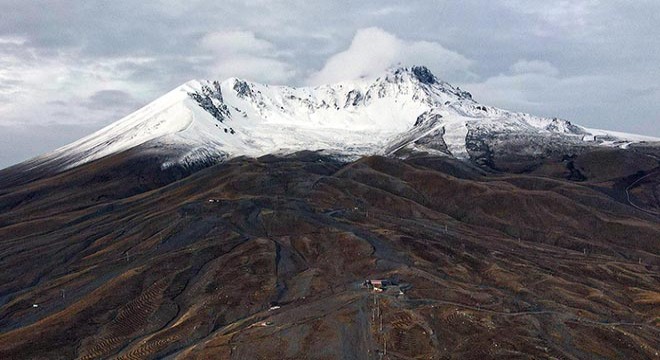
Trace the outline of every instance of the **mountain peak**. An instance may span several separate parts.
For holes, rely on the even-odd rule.
[[[432,85],[438,83],[438,79],[432,72],[432,71],[425,66],[421,65],[416,65],[411,67],[402,66],[398,66],[390,68],[386,70],[384,78],[389,79],[393,81],[396,80],[401,81],[405,79],[408,80],[413,80],[421,84]]]
[[[242,156],[258,156],[274,153],[288,153],[304,150],[320,150],[343,157],[398,154],[402,151],[423,151],[472,160],[492,153],[492,148],[512,141],[530,143],[523,151],[536,152],[552,143],[554,147],[625,146],[636,141],[657,141],[657,139],[584,128],[569,122],[517,113],[477,104],[469,93],[440,80],[426,66],[396,67],[374,80],[364,79],[314,87],[271,86],[234,78],[221,81],[191,80],[135,112],[91,135],[39,158],[40,162],[56,162],[67,169],[115,153],[145,145],[171,155],[165,164],[185,163]]]
[[[437,78],[435,76],[427,67],[423,66],[412,66],[411,71],[420,82],[426,84],[434,84],[437,82]]]
[[[428,67],[421,65],[415,65],[410,67],[401,66],[390,68],[386,73],[384,78],[388,81],[397,82],[402,82],[409,81],[423,88],[428,92],[442,93],[456,97],[455,100],[474,101],[470,93],[439,79]]]

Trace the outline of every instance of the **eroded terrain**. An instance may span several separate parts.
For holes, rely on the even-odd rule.
[[[107,158],[53,177],[17,186],[5,186],[0,192],[0,358],[69,359],[117,358],[220,359],[342,359],[627,358],[657,358],[660,350],[660,221],[658,217],[658,176],[658,163],[653,156],[640,156],[633,165],[601,167],[608,153],[545,163],[518,174],[488,171],[451,159],[417,156],[404,161],[372,156],[347,165],[316,154],[304,153],[288,158],[235,159],[182,178],[181,174],[165,180],[124,155]],[[394,279],[411,285],[405,292],[375,292],[360,286],[365,279]],[[134,165],[118,177],[116,167]],[[573,177],[580,170],[580,182]]]

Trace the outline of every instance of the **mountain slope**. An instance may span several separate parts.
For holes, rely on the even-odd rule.
[[[424,151],[492,164],[493,153],[505,151],[537,156],[550,148],[559,148],[569,153],[585,147],[600,146],[616,146],[625,147],[634,142],[659,140],[654,138],[583,128],[564,120],[542,118],[478,104],[470,94],[439,80],[425,67],[392,69],[379,78],[308,88],[263,85],[232,78],[221,82],[191,81],[175,89],[136,112],[85,138],[29,162],[31,168],[52,165],[60,169],[71,168],[90,161],[139,146],[168,154],[163,166],[211,163],[237,156],[259,156],[275,153],[285,154],[303,150],[322,150],[328,153],[353,159],[365,155],[385,155],[410,151]]]
[[[126,152],[84,165],[0,195],[0,358],[7,359],[243,359],[248,358],[375,359],[387,348],[388,357],[481,359],[502,358],[653,358],[660,349],[658,334],[660,223],[657,218],[619,200],[628,184],[656,191],[632,191],[634,202],[648,205],[660,185],[657,178],[632,176],[640,171],[660,170],[652,155],[636,154],[637,161],[609,161],[611,169],[601,169],[599,157],[589,153],[574,160],[590,179],[579,183],[537,175],[490,174],[471,164],[448,157],[412,156],[404,160],[371,156],[348,164],[314,153],[229,160],[164,185],[134,186],[138,178],[163,174],[157,167],[136,172],[142,164],[116,172],[132,162]],[[359,286],[365,279],[398,279],[404,291],[373,292]],[[634,149],[612,152],[631,154]]]
[[[424,68],[396,69],[379,79],[302,89],[259,85],[232,78],[222,83],[192,81],[118,122],[62,149],[0,172],[0,359],[230,359],[527,358],[550,359],[612,358],[641,359],[657,357],[660,310],[660,147],[636,136],[603,134],[562,121],[518,114],[478,104],[467,93],[439,81]],[[366,279],[384,279],[397,284],[382,293],[361,286]]]

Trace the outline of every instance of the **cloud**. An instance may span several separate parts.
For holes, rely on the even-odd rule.
[[[398,65],[409,65],[424,64],[441,77],[447,79],[465,78],[470,75],[469,71],[472,61],[458,53],[447,49],[438,43],[426,41],[407,41],[376,27],[358,30],[347,50],[338,53],[329,58],[321,70],[311,75],[306,82],[316,85],[367,77],[375,77],[391,66]]]
[[[119,110],[123,112],[123,109],[131,108],[135,108],[139,106],[140,102],[127,92],[120,90],[110,89],[112,90],[101,90],[94,93],[85,101],[80,105],[91,110],[104,110],[111,108]]]
[[[25,39],[15,38],[10,41],[0,41],[0,125],[15,126],[19,124],[29,127],[39,124],[59,123],[64,124],[103,124],[121,117],[150,98],[144,94],[163,91],[149,84],[132,82],[130,78],[130,71],[124,70],[128,64],[149,64],[153,60],[136,57],[100,59],[92,61],[80,61],[79,54],[76,50],[61,51],[57,54],[46,53],[30,45]],[[139,98],[134,97],[134,93],[143,95]]]
[[[532,60],[520,60],[514,64],[510,67],[510,71],[515,74],[538,74],[551,76],[555,76],[559,74],[559,70],[555,66],[550,63],[546,61]]]
[[[207,34],[201,39],[201,45],[205,48],[219,55],[230,56],[238,54],[244,54],[263,55],[274,50],[273,44],[263,39],[257,38],[254,33],[247,31],[238,31],[215,32]]]
[[[596,81],[598,77],[592,78],[583,76],[562,78],[554,66],[550,63],[536,60],[521,60],[511,65],[508,72],[489,77],[479,82],[461,84],[462,88],[468,89],[478,101],[488,104],[495,104],[504,108],[514,110],[547,114],[547,107],[556,107],[558,98],[576,96],[575,87],[583,83]]]
[[[0,45],[21,45],[25,44],[26,40],[26,39],[16,36],[0,36]]]
[[[62,86],[63,79],[67,77],[70,71],[58,61],[47,58],[41,58],[33,48],[21,46],[24,42],[18,41],[14,42],[3,42],[0,46],[1,55],[0,60],[0,90],[0,121],[5,123],[23,118],[25,113],[34,108],[39,103],[36,97],[45,96],[51,90],[56,90]]]
[[[625,73],[586,75],[582,74],[562,76],[555,66],[549,62],[536,60],[521,60],[511,65],[508,72],[489,77],[479,82],[461,83],[461,87],[471,92],[477,101],[515,111],[520,111],[542,116],[566,118],[584,126],[632,132],[645,133],[645,129],[652,128],[659,120],[648,113],[649,106],[660,101],[660,92],[652,80]]]
[[[409,13],[413,11],[412,7],[404,5],[393,5],[391,6],[384,6],[373,10],[370,14],[373,16],[382,17],[386,17],[401,14],[405,14]]]
[[[53,150],[58,147],[65,145],[82,137],[96,130],[97,126],[50,124],[32,124],[28,127],[19,125],[4,125],[0,124],[0,169],[4,168],[16,163]]]
[[[564,33],[581,34],[593,30],[600,29],[593,20],[593,16],[601,4],[601,0],[563,0],[557,1],[535,0],[505,0],[504,4],[511,9],[526,15],[533,16],[541,22],[535,24],[534,29],[535,34],[541,36],[558,36],[557,29]]]
[[[294,77],[296,73],[291,65],[282,59],[285,54],[277,50],[274,44],[264,39],[257,37],[254,32],[233,30],[229,31],[208,33],[202,38],[200,44],[202,48],[210,52],[213,59],[209,71],[210,77],[221,79],[234,76],[267,83],[284,83]]]

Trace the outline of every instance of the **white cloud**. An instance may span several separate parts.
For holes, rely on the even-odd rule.
[[[159,91],[145,84],[137,84],[124,79],[124,74],[120,69],[122,64],[145,62],[149,59],[133,58],[121,58],[82,62],[78,58],[76,50],[66,51],[45,55],[30,46],[20,39],[0,42],[0,125],[27,125],[57,123],[62,124],[86,124],[105,123],[119,118],[135,107],[135,103],[125,106],[121,104],[91,111],[83,105],[88,98],[98,92],[110,90],[121,91],[145,100],[144,95]]]
[[[231,56],[237,54],[250,54],[263,55],[267,52],[271,52],[274,48],[273,44],[265,40],[257,38],[254,33],[246,31],[228,31],[224,32],[215,32],[207,34],[202,39],[201,43],[203,47],[217,54],[225,56]]]
[[[440,43],[424,41],[409,41],[403,40],[379,28],[372,27],[357,31],[348,49],[338,53],[328,59],[322,69],[309,77],[307,82],[314,85],[330,83],[364,77],[373,77],[378,75],[388,68],[395,65],[425,65],[441,78],[450,80],[458,78],[464,78],[470,75],[468,70],[473,62],[460,54],[445,48]]]
[[[489,77],[479,82],[458,84],[463,88],[471,92],[477,101],[514,111],[520,111],[548,117],[560,117],[572,120],[581,125],[622,131],[641,132],[655,121],[647,113],[650,104],[660,102],[660,93],[652,79],[625,73],[598,75],[562,75],[551,63],[535,60],[521,60],[510,66],[509,72]]]
[[[535,74],[539,74],[551,76],[555,76],[559,74],[559,70],[555,66],[550,63],[546,61],[532,60],[520,60],[514,64],[510,67],[510,71],[515,74],[526,74],[530,73]]]
[[[407,14],[413,12],[413,10],[410,6],[402,5],[394,5],[392,6],[383,6],[375,9],[370,12],[370,15],[380,17],[384,17],[401,14]]]
[[[0,45],[4,45],[8,44],[15,45],[21,45],[25,44],[27,40],[21,37],[15,36],[0,36]]]
[[[251,31],[229,31],[208,33],[202,39],[200,44],[202,48],[210,52],[213,57],[212,64],[209,69],[209,77],[221,79],[234,76],[267,83],[284,83],[294,77],[296,73],[291,65],[283,60],[285,53],[278,51],[273,43],[258,37]]]
[[[490,77],[480,82],[461,84],[462,88],[468,89],[480,102],[503,107],[511,110],[523,111],[548,115],[553,111],[557,112],[567,104],[576,104],[575,97],[585,95],[584,91],[588,84],[602,83],[602,77],[592,76],[584,76],[562,77],[556,67],[550,63],[545,61],[522,59],[511,65],[508,72]],[[594,91],[587,92],[593,95]]]
[[[542,22],[535,25],[534,31],[536,35],[545,36],[557,35],[557,30],[563,30],[562,33],[582,34],[590,30],[601,28],[593,21],[593,15],[601,4],[600,0],[562,0],[558,1],[536,0],[505,0],[504,4],[511,9],[522,14],[533,16]]]

